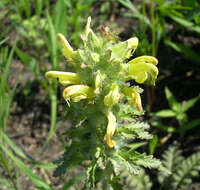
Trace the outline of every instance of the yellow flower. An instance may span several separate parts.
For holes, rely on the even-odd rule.
[[[65,86],[67,85],[74,84],[80,84],[80,76],[78,74],[70,72],[53,71],[47,71],[49,72],[46,72],[45,76],[47,79],[52,78],[58,78],[60,83]]]
[[[64,36],[60,33],[59,32],[58,37],[59,41],[63,48],[62,50],[63,54],[68,61],[74,66],[76,66],[76,64],[74,60],[77,56],[77,51],[74,51],[73,49],[68,42]]]
[[[112,137],[116,134],[117,128],[117,124],[116,119],[114,115],[110,110],[107,114],[108,123],[107,127],[106,136],[106,142],[109,148],[113,148],[115,146],[115,142],[116,141],[112,140]]]
[[[157,65],[158,63],[158,61],[155,57],[151,56],[139,56],[139,57],[132,59],[129,63],[129,64],[133,64],[141,62],[145,62],[150,63],[154,65]]]
[[[78,102],[83,99],[93,98],[95,96],[94,92],[92,88],[86,85],[73,85],[71,86],[70,86],[64,89],[63,94],[63,96],[67,102],[71,99],[73,100],[71,101]]]
[[[109,107],[113,106],[119,102],[120,96],[119,92],[119,88],[117,84],[112,84],[110,91],[104,98],[104,104],[105,106],[109,106]]]
[[[134,52],[138,45],[138,39],[137,37],[133,37],[126,41],[121,42],[111,47],[112,54],[111,55],[111,59],[115,59],[122,60],[128,59],[132,54]]]
[[[139,41],[137,37],[132,37],[134,38],[129,38],[131,39],[127,40],[128,44],[128,50],[126,54],[126,58],[128,59],[134,52],[136,49],[138,45]]]
[[[156,79],[158,74],[158,70],[156,66],[158,62],[159,61],[155,58],[151,56],[140,56],[142,57],[138,57],[128,62],[128,71],[130,75],[132,75],[136,82],[140,83],[144,83],[148,79],[150,78],[151,80],[150,82],[154,84],[154,83]]]
[[[140,112],[142,109],[142,103],[140,95],[134,88],[128,88],[124,89],[124,94],[132,98],[129,100],[129,104],[132,105],[136,106]]]

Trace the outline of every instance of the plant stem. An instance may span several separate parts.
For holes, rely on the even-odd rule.
[[[151,20],[152,26],[151,31],[152,29],[152,56],[156,56],[156,37],[155,22],[155,11],[154,4],[151,0]]]
[[[156,56],[156,32],[155,23],[156,25],[155,20],[155,9],[154,5],[155,6],[153,1],[151,1],[150,5],[151,9],[151,13],[150,11],[151,17],[151,21],[152,25],[151,25],[152,41],[152,56]],[[148,111],[151,112],[152,110],[152,108],[154,100],[154,87],[148,87],[147,89],[147,93],[148,107]]]
[[[144,19],[142,20],[141,25],[141,30],[143,31],[143,35],[147,34],[146,33],[146,25],[145,21],[146,13],[146,0],[142,0],[142,14]]]

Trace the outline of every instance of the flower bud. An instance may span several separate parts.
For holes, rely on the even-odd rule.
[[[90,26],[91,22],[91,17],[88,17],[87,23],[85,29],[85,34],[86,38],[91,30]]]
[[[76,64],[76,62],[75,64],[74,59],[77,55],[77,52],[75,51],[73,51],[73,49],[70,45],[66,39],[63,35],[59,33],[58,36],[59,41],[63,48],[62,51],[63,54],[68,61],[70,61],[70,62],[74,67]]]
[[[139,41],[137,37],[132,37],[134,38],[129,38],[131,39],[127,40],[128,44],[128,50],[126,54],[126,58],[128,59],[134,52],[136,49],[138,45]]]
[[[95,89],[99,88],[101,84],[102,80],[102,77],[100,72],[99,69],[96,73],[95,78]]]
[[[95,94],[94,93],[93,89],[91,87],[84,85],[74,85],[70,86],[64,89],[63,94],[63,96],[67,102],[68,101],[71,99],[73,100],[71,101],[78,102],[83,99],[93,98]]]
[[[104,104],[105,106],[109,106],[109,107],[113,106],[119,102],[120,96],[119,92],[119,88],[117,84],[112,84],[110,91],[104,98]]]
[[[106,134],[106,142],[109,148],[113,148],[115,146],[115,142],[116,141],[112,140],[112,138],[116,133],[117,129],[117,125],[116,118],[112,112],[108,112],[107,116],[108,122]]]
[[[60,83],[64,86],[72,84],[80,84],[80,76],[78,74],[69,72],[53,71],[50,71],[46,72],[45,76],[47,79],[52,78],[58,78]]]
[[[141,110],[142,112],[142,104],[140,94],[133,88],[125,88],[124,90],[124,94],[130,97],[131,99],[129,100],[129,104],[132,105],[136,106],[140,112]]]

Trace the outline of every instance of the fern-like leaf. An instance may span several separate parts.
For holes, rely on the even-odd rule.
[[[179,190],[187,189],[188,185],[191,184],[193,176],[194,177],[199,176],[200,166],[200,152],[198,152],[193,154],[185,160],[182,161],[182,163],[180,163],[178,168],[176,170],[175,174],[173,176],[173,185],[174,189]]]
[[[144,169],[140,169],[140,171],[138,175],[130,175],[130,173],[129,173],[125,170],[123,170],[120,175],[120,176],[124,178],[126,186],[127,185],[130,189],[130,187],[135,190],[150,190],[152,186],[152,182],[151,182],[149,177],[146,173]]]
[[[180,162],[184,159],[182,155],[181,154],[181,149],[180,151],[176,145],[172,145],[174,146],[170,146],[168,150],[164,152],[163,156],[162,165],[163,170],[170,171],[168,172],[162,172],[164,171],[159,172],[158,179],[161,185],[164,181],[168,183],[169,179],[172,176],[169,176],[169,173],[173,174],[178,166],[179,166]]]
[[[149,129],[149,125],[146,123],[140,122],[142,123],[139,122],[132,124],[121,125],[121,127],[119,127],[119,133],[124,137],[128,139],[151,139],[152,137],[153,136],[146,131],[145,130]]]

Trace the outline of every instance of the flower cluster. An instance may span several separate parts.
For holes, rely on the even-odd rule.
[[[83,41],[83,49],[74,50],[62,34],[58,34],[58,38],[61,45],[63,54],[68,62],[72,65],[74,72],[48,71],[45,76],[48,78],[57,78],[62,85],[67,86],[62,93],[64,98],[70,105],[70,101],[77,102],[82,101],[86,101],[87,104],[100,104],[99,106],[102,112],[107,118],[107,130],[104,138],[108,147],[112,149],[115,145],[115,141],[111,138],[117,134],[117,120],[112,108],[120,102],[127,102],[131,105],[136,106],[139,111],[142,111],[142,106],[140,94],[141,92],[137,86],[129,87],[127,81],[134,80],[138,83],[154,84],[158,74],[158,70],[156,66],[158,62],[156,58],[151,56],[141,56],[133,59],[127,62],[126,60],[130,58],[138,45],[138,38],[134,37],[122,42],[118,42],[116,37],[106,28],[102,29],[99,35],[96,35],[90,27],[91,19],[89,16],[85,31],[85,33],[81,37]]]

